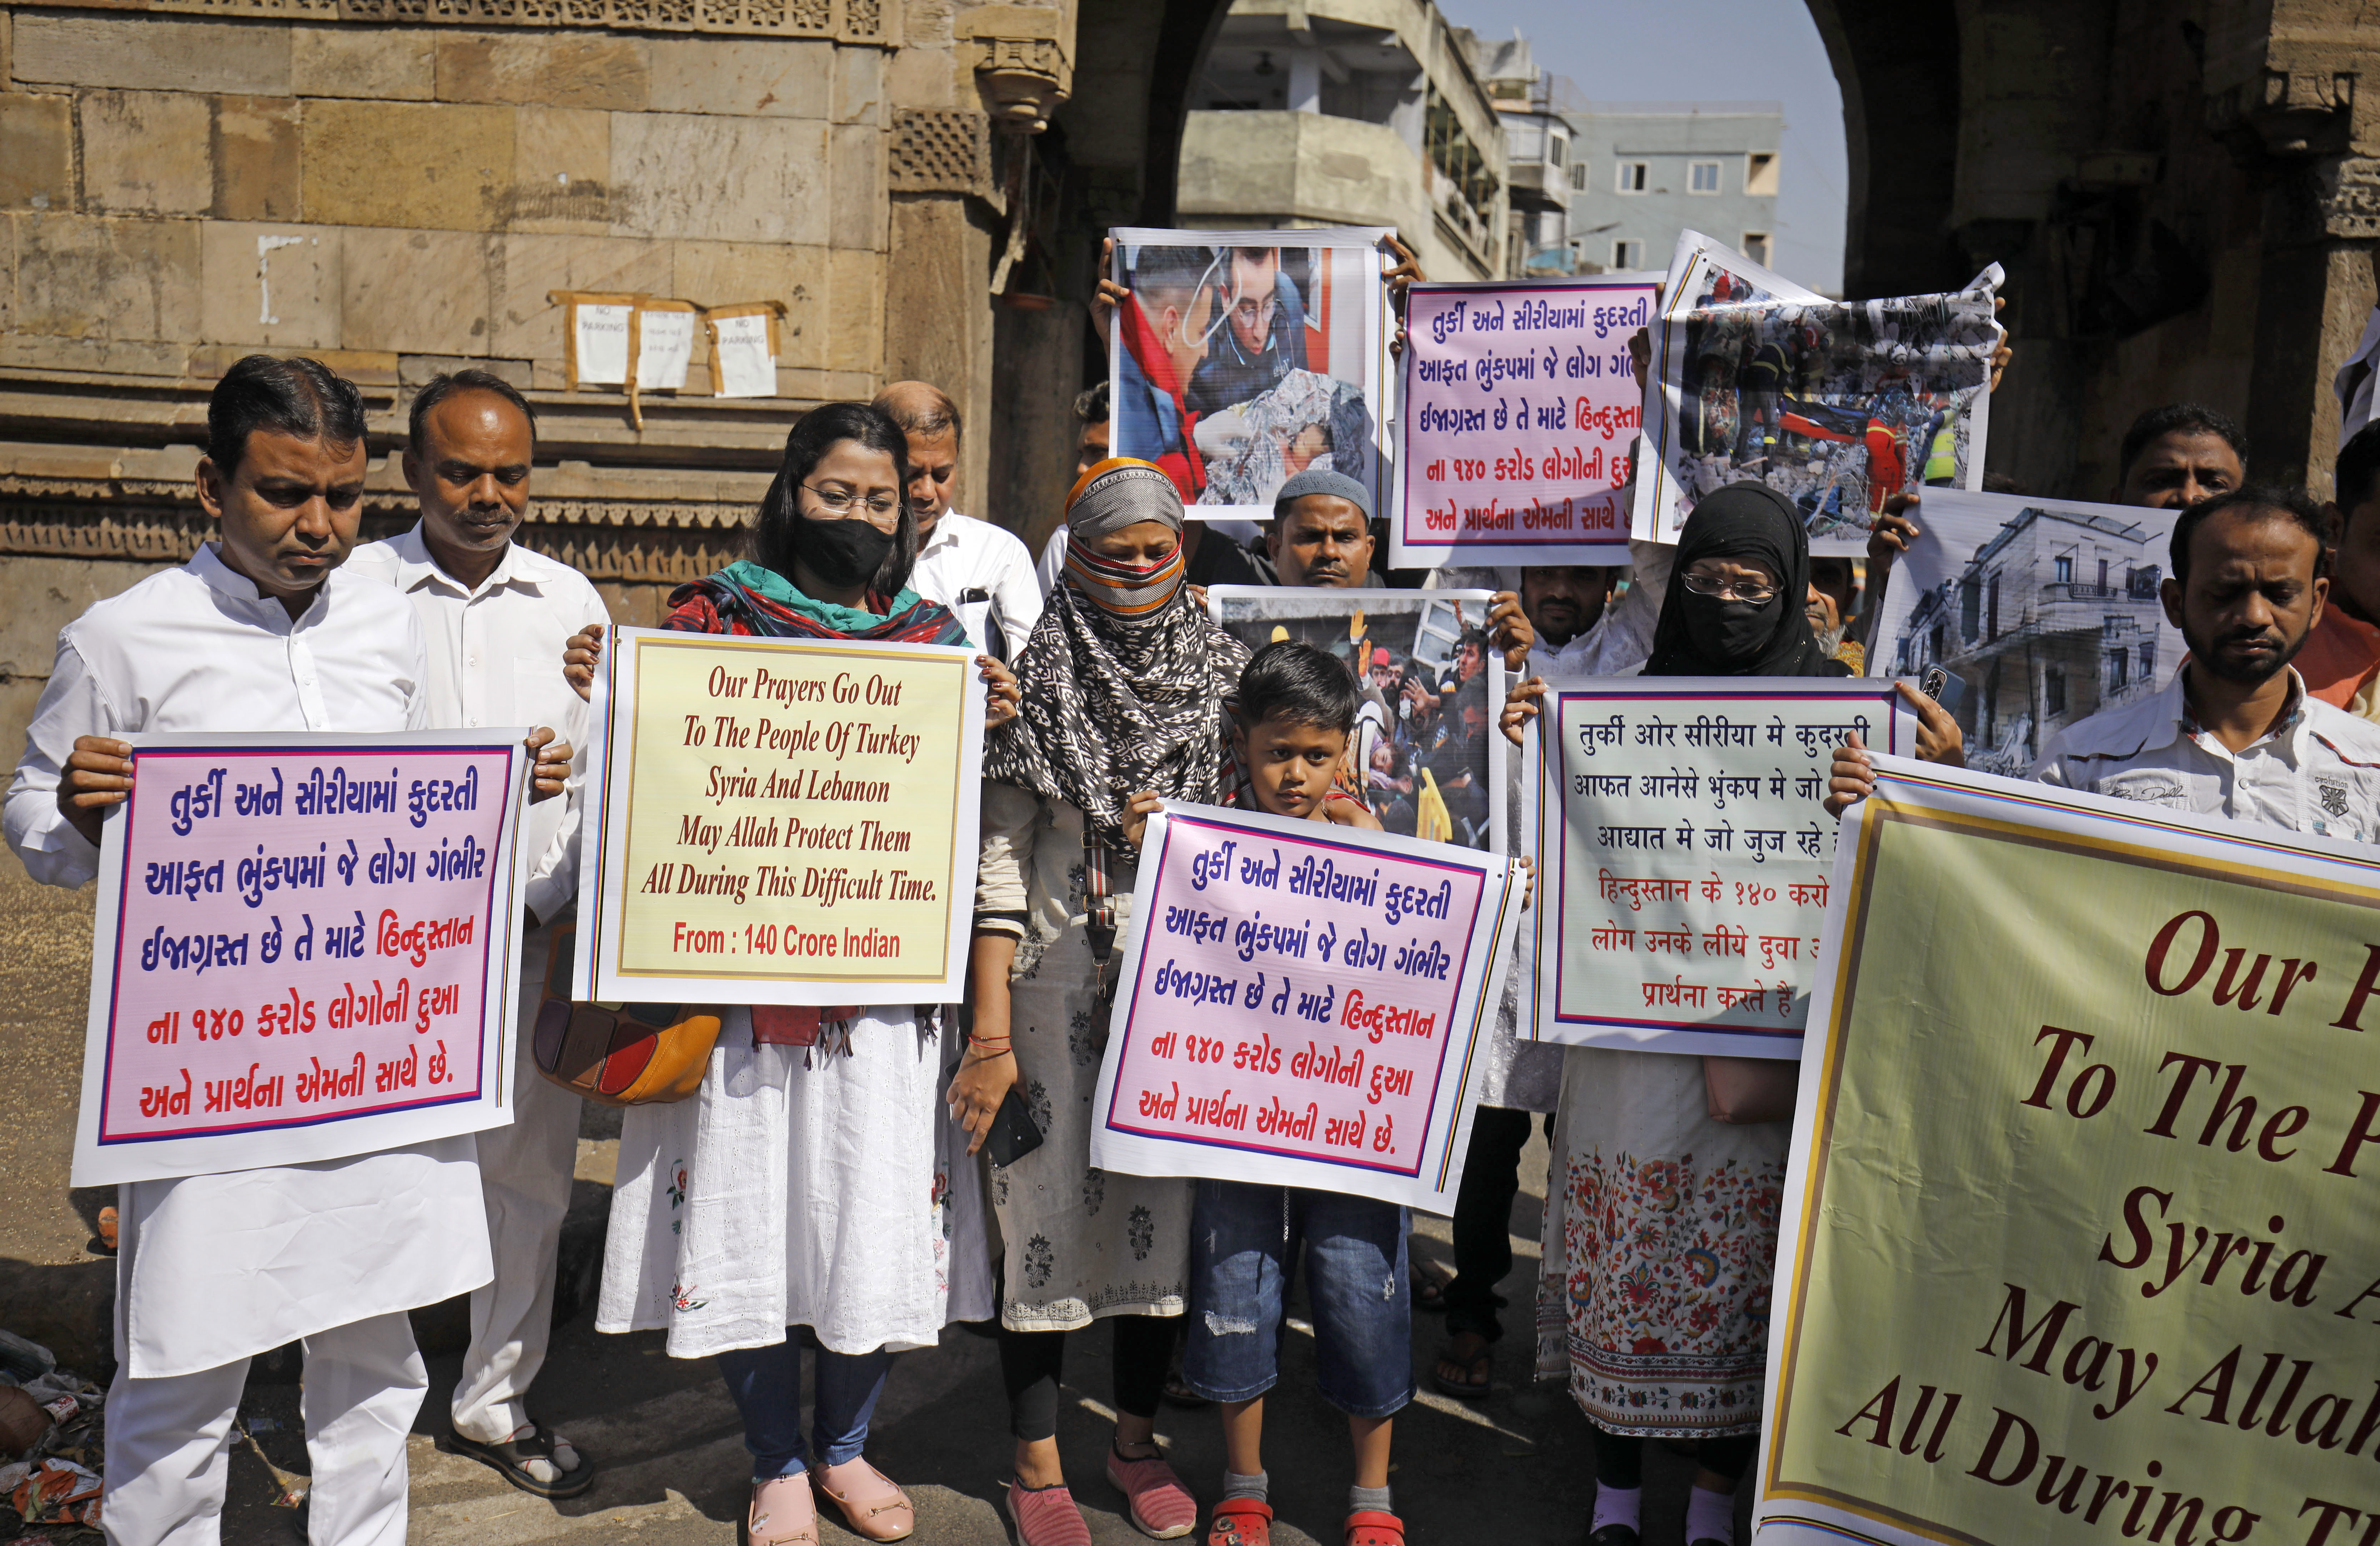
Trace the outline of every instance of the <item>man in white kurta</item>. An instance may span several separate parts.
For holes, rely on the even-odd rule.
[[[422,521],[401,537],[359,547],[346,567],[407,598],[427,638],[426,722],[436,730],[519,724],[551,727],[573,747],[584,748],[587,707],[562,676],[565,643],[582,627],[610,621],[599,593],[579,572],[513,542],[528,505],[535,416],[502,379],[469,369],[432,380],[415,399],[404,470],[419,500]],[[575,767],[568,799],[526,807],[517,841],[530,866],[525,899],[531,918],[522,944],[513,1124],[479,1134],[479,1165],[495,1276],[472,1295],[470,1340],[454,1392],[450,1416],[458,1447],[495,1467],[517,1486],[542,1496],[575,1496],[593,1482],[594,1467],[530,1417],[526,1397],[549,1349],[559,1237],[571,1197],[581,1100],[540,1076],[533,1063],[533,1034],[557,918],[572,907],[577,891],[578,791]]]
[[[955,512],[962,426],[958,410],[947,394],[929,383],[905,380],[887,386],[873,402],[901,428],[907,441],[910,477],[905,493],[917,525],[918,550],[908,584],[922,598],[947,606],[961,618],[971,639],[1004,658],[1014,658],[1038,620],[1046,588],[1036,578],[1030,555],[1017,537],[999,525]],[[997,638],[986,622],[998,624]]]
[[[427,1384],[406,1311],[477,1287],[492,1271],[469,1135],[338,1160],[129,1184],[123,1190],[115,1342],[119,1366],[106,1408],[104,1531],[115,1546],[210,1546],[219,1539],[230,1433],[251,1357],[296,1339],[305,1343],[304,1410],[312,1470],[310,1535],[316,1546],[401,1546],[407,1518],[406,1437]],[[384,732],[424,726],[425,644],[410,608],[393,592],[337,568],[354,541],[364,466],[362,405],[353,387],[316,363],[251,356],[223,378],[210,411],[211,456],[200,465],[200,499],[223,534],[191,559],[91,608],[65,628],[5,810],[5,835],[36,881],[73,888],[95,878],[102,803],[129,785],[122,736],[141,731]]]

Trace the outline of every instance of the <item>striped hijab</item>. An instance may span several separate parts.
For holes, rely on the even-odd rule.
[[[1083,472],[1068,495],[1066,513],[1070,537],[1065,563],[1065,580],[1102,610],[1126,622],[1155,614],[1174,596],[1187,569],[1180,541],[1167,560],[1149,566],[1107,558],[1093,550],[1088,540],[1134,525],[1151,521],[1168,525],[1179,539],[1184,520],[1178,492],[1170,477],[1152,464],[1130,458],[1108,458]]]
[[[1134,792],[1148,789],[1177,801],[1214,803],[1221,799],[1227,728],[1223,707],[1250,655],[1245,646],[1206,617],[1184,588],[1181,552],[1156,565],[1120,564],[1091,552],[1090,540],[1142,521],[1158,521],[1180,532],[1183,517],[1178,491],[1162,472],[1148,463],[1118,458],[1092,467],[1075,486],[1066,513],[1071,532],[1064,584],[1054,589],[1014,664],[1022,691],[1020,717],[990,735],[983,775],[1081,808],[1089,834],[1117,852],[1130,852],[1122,836],[1123,809]]]

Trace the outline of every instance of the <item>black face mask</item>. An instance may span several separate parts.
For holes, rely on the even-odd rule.
[[[881,531],[869,520],[858,516],[839,520],[820,520],[798,513],[800,525],[799,550],[802,562],[825,586],[838,590],[864,586],[873,579],[897,542],[897,534]]]
[[[1685,628],[1699,653],[1710,660],[1734,662],[1756,658],[1776,631],[1784,599],[1781,593],[1760,604],[1707,597],[1683,590]]]

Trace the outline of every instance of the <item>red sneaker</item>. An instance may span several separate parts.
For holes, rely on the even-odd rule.
[[[1350,1514],[1344,1524],[1343,1546],[1404,1546],[1404,1532],[1401,1519],[1392,1513],[1375,1510],[1363,1510]]]
[[[1111,1444],[1107,1462],[1107,1478],[1127,1498],[1132,1523],[1144,1533],[1157,1540],[1172,1540],[1189,1535],[1196,1528],[1199,1508],[1169,1464],[1160,1455],[1136,1459],[1121,1455]]]
[[[1067,1487],[1060,1485],[1032,1491],[1012,1480],[1006,1496],[1017,1546],[1092,1546],[1092,1537]]]

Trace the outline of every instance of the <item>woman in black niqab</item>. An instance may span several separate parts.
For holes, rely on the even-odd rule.
[[[1697,676],[1808,676],[1852,674],[1848,665],[1828,657],[1810,629],[1805,611],[1811,569],[1806,534],[1791,501],[1757,481],[1726,485],[1698,501],[1681,532],[1671,586],[1665,599],[1644,674]],[[1699,562],[1709,559],[1759,564],[1776,581],[1776,594],[1757,604],[1696,593],[1686,582]]]
[[[1569,1331],[1571,1392],[1592,1424],[1597,1486],[1588,1546],[1637,1546],[1642,1539],[1643,1446],[1647,1436],[1694,1444],[1698,1463],[1682,1538],[1693,1546],[1721,1546],[1730,1539],[1736,1485],[1755,1457],[1764,1393],[1777,1238],[1790,1126],[1720,1122],[1710,1117],[1703,1059],[1666,1053],[1578,1045],[1568,1049],[1554,1141],[1553,1190],[1544,1281],[1558,1286]],[[1818,646],[1804,613],[1811,574],[1806,537],[1791,501],[1760,484],[1725,486],[1699,501],[1683,526],[1646,676],[1812,676],[1849,674]],[[1697,593],[1683,583],[1689,577],[1775,585],[1774,594],[1759,604]],[[1664,1295],[1650,1304],[1634,1297],[1637,1283],[1696,1285],[1691,1296]]]

